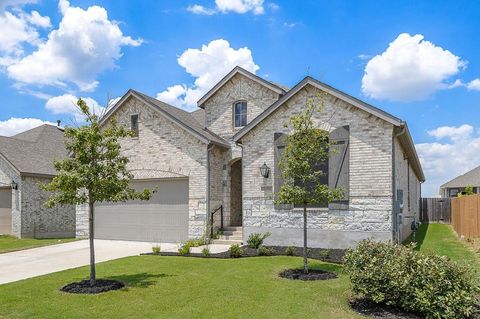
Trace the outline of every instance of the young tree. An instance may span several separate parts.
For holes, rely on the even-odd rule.
[[[52,193],[46,203],[47,208],[59,205],[73,205],[88,204],[89,210],[90,273],[90,285],[94,287],[96,280],[94,242],[94,216],[95,202],[116,202],[136,199],[149,200],[154,192],[145,188],[141,193],[129,187],[129,183],[133,176],[127,169],[128,158],[121,155],[121,148],[119,139],[131,136],[134,133],[122,126],[118,126],[113,118],[105,128],[99,126],[99,117],[90,110],[85,102],[80,98],[76,104],[86,119],[86,124],[78,127],[65,129],[65,145],[70,157],[54,161],[54,166],[58,173],[50,183],[41,185],[44,190]]]
[[[343,190],[338,188],[330,189],[329,186],[321,182],[321,176],[326,174],[324,166],[320,164],[328,159],[330,151],[329,133],[323,130],[315,128],[312,118],[313,114],[323,109],[323,100],[322,96],[318,96],[307,101],[305,108],[301,113],[291,116],[286,126],[291,128],[292,132],[286,137],[286,144],[280,162],[280,170],[285,182],[280,188],[275,201],[278,204],[290,204],[303,207],[303,237],[304,241],[303,250],[304,273],[308,273],[307,249],[307,206],[314,204],[323,204],[338,200],[343,198]]]

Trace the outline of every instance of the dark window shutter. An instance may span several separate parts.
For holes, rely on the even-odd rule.
[[[275,195],[279,191],[284,182],[284,180],[280,168],[280,161],[287,142],[287,134],[281,133],[274,133],[274,189]],[[275,205],[275,209],[287,209],[291,208],[291,205]]]
[[[343,126],[332,131],[329,136],[331,145],[331,152],[329,160],[329,172],[328,176],[330,188],[342,188],[344,191],[344,199],[330,203],[329,208],[332,209],[348,209],[349,201],[349,137],[350,133],[349,126]]]

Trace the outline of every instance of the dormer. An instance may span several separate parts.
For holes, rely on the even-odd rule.
[[[231,137],[286,93],[284,89],[275,84],[265,80],[246,70],[237,66],[222,79],[208,92],[198,101],[198,107],[205,109],[205,125],[208,129],[225,138]]]

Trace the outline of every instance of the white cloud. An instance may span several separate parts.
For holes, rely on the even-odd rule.
[[[467,88],[470,90],[480,90],[480,79],[477,78],[471,81],[467,84]]]
[[[137,46],[141,44],[142,40],[135,40],[128,36],[124,36],[116,21],[109,20],[107,12],[104,8],[97,6],[92,6],[85,10],[78,7],[72,7],[67,0],[60,0],[59,8],[63,16],[58,28],[50,33],[47,41],[40,44],[38,50],[7,67],[7,74],[13,79],[22,83],[37,85],[51,85],[66,88],[70,83],[74,83],[81,91],[90,91],[95,89],[98,84],[97,75],[106,70],[115,67],[115,63],[122,55],[121,50],[122,46]],[[35,16],[34,18],[39,23],[46,24],[46,20],[42,20]]]
[[[200,49],[187,49],[177,60],[179,64],[192,76],[196,78],[193,86],[188,86],[184,84],[180,84],[172,86],[157,95],[158,99],[163,101],[185,109],[190,110],[196,106],[196,102],[224,76],[236,66],[239,66],[255,74],[259,67],[255,63],[252,56],[252,52],[246,47],[235,49],[231,47],[228,41],[222,39],[218,39],[212,41]]]
[[[51,22],[49,17],[47,16],[41,16],[38,11],[33,11],[29,14],[25,14],[24,12],[23,16],[27,22],[28,21],[31,25],[37,26],[43,28],[51,28]]]
[[[215,0],[216,8],[207,8],[201,5],[195,4],[188,7],[187,10],[195,14],[212,15],[218,13],[227,13],[232,12],[240,14],[244,14],[250,12],[256,15],[260,15],[265,13],[265,10],[263,6],[264,0]]]
[[[33,118],[11,118],[7,120],[0,121],[0,136],[11,136],[41,125],[46,124],[56,125],[54,123]]]
[[[383,53],[375,56],[367,63],[362,81],[362,90],[364,94],[372,98],[396,101],[411,101],[424,99],[439,90],[448,88],[447,80],[466,66],[466,62],[450,52],[425,40],[423,35],[419,34],[412,36],[404,32],[396,38]]]
[[[358,57],[360,60],[367,60],[371,59],[372,56],[367,54],[359,54]]]
[[[283,26],[285,27],[292,28],[298,25],[296,24],[298,23],[292,22],[284,22]]]
[[[465,124],[457,127],[452,127],[446,126],[437,128],[428,132],[429,135],[435,138],[435,141],[431,143],[421,143],[416,146],[427,180],[422,187],[422,196],[431,196],[438,195],[439,187],[443,184],[459,175],[464,173],[477,166],[480,165],[480,135],[471,125]]]
[[[48,99],[44,107],[49,111],[54,114],[65,114],[74,116],[76,120],[81,120],[83,117],[76,104],[79,98],[71,94],[63,94],[65,95],[56,96]],[[98,102],[91,98],[87,97],[83,97],[83,99],[94,113],[98,115],[103,114],[104,108],[99,105]]]

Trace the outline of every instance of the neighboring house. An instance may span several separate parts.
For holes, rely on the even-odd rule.
[[[479,194],[480,192],[480,166],[475,168],[462,175],[458,176],[444,184],[440,186],[439,192],[441,197],[456,197],[458,194],[463,192],[467,186],[472,186],[474,193]]]
[[[38,184],[50,181],[57,174],[53,165],[53,160],[65,157],[67,153],[64,144],[64,137],[63,130],[57,127],[49,125],[43,125],[11,137],[0,137],[0,234],[9,234],[19,237],[48,238],[75,237],[75,206],[66,206],[54,208],[46,208],[44,204],[49,194],[39,189]]]
[[[133,90],[129,90],[107,113],[101,123],[106,126],[112,116],[135,132],[135,137],[121,140],[123,152],[130,160],[129,166],[135,177],[132,185],[140,189],[147,187],[159,190],[151,201],[97,205],[95,233],[97,238],[177,242],[207,234],[212,212],[216,211],[213,220],[219,225],[219,207],[223,207],[225,235],[245,240],[254,232],[271,232],[266,244],[289,245],[303,245],[302,210],[286,205],[275,206],[273,201],[281,183],[278,165],[285,137],[290,132],[284,125],[290,116],[302,110],[308,98],[315,97],[318,92],[326,92],[325,109],[314,116],[317,127],[327,131],[339,150],[328,160],[328,182],[331,187],[342,187],[346,194],[344,200],[332,204],[308,208],[309,245],[313,247],[346,248],[365,238],[401,241],[410,233],[410,223],[419,212],[420,185],[425,179],[406,122],[307,76],[290,90],[261,78],[237,66],[198,101],[199,110],[189,113]],[[77,208],[77,236],[87,236],[87,208],[83,206]],[[269,167],[270,173],[267,177],[261,176],[261,166]]]

